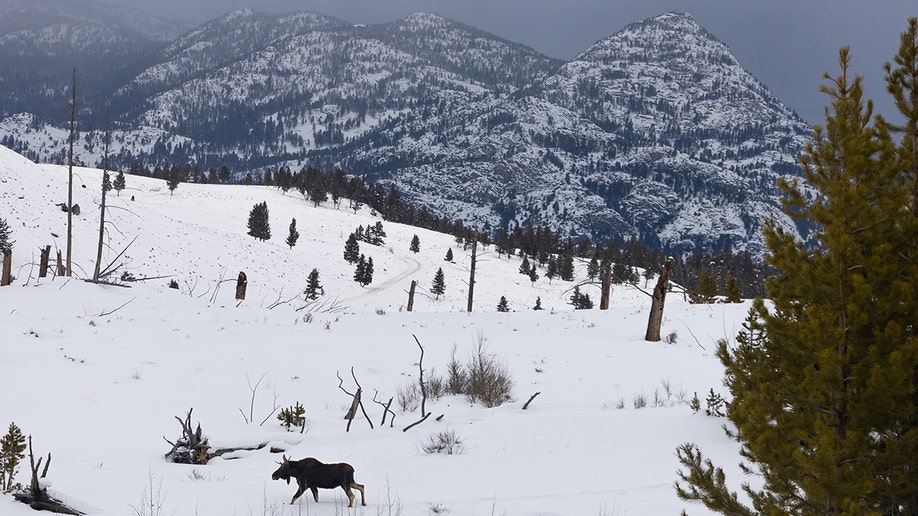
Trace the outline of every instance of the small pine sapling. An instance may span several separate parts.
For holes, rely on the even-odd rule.
[[[510,310],[508,302],[505,296],[501,296],[501,297],[497,306],[497,311],[500,312],[509,312]]]
[[[700,400],[699,399],[697,395],[697,392],[695,392],[691,401],[690,402],[689,407],[692,409],[693,413],[697,413],[701,408]]]
[[[12,244],[15,242],[11,240],[11,230],[8,224],[4,219],[0,218],[0,257],[6,253],[12,251]]]
[[[297,401],[294,406],[281,409],[277,416],[277,418],[280,422],[288,431],[292,431],[293,428],[300,428],[302,433],[305,428],[306,419],[305,418],[305,408]]]
[[[445,292],[445,276],[443,272],[442,268],[438,268],[438,270],[435,274],[430,291],[432,293],[436,295],[436,299]]]
[[[0,487],[5,495],[12,492],[21,490],[23,486],[19,483],[14,483],[14,478],[18,470],[19,463],[25,458],[26,440],[18,426],[11,422],[7,434],[0,438]]]
[[[293,217],[289,227],[288,237],[287,235],[286,243],[290,249],[295,246],[298,239],[300,235],[296,227],[296,219]]]
[[[419,237],[415,234],[412,238],[409,249],[411,251],[414,253],[418,253],[420,250],[420,242]]]
[[[533,309],[534,310],[538,311],[539,310],[543,310],[543,308],[541,305],[541,301],[540,296],[537,296],[537,298],[534,306]]]
[[[715,394],[712,387],[706,399],[707,407],[705,411],[707,416],[718,417],[723,417],[725,414],[723,410],[725,406],[725,401],[719,393]]]
[[[448,250],[445,256],[445,261],[449,262],[453,262],[454,256],[451,248],[448,248]]]

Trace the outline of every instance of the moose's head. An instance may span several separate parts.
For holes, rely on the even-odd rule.
[[[290,481],[291,474],[290,469],[289,460],[284,454],[282,462],[278,462],[280,466],[272,475],[272,480],[285,479],[289,485]]]

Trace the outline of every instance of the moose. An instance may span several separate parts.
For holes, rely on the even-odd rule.
[[[325,464],[314,458],[310,457],[295,461],[290,461],[285,454],[279,468],[272,475],[272,480],[285,479],[289,485],[291,477],[295,479],[298,485],[298,489],[291,500],[291,506],[304,493],[307,488],[311,490],[315,501],[318,502],[318,488],[329,489],[340,487],[345,491],[349,501],[348,507],[352,507],[355,499],[352,488],[358,490],[361,496],[361,504],[365,506],[364,485],[354,482],[354,468],[349,464],[345,463]]]

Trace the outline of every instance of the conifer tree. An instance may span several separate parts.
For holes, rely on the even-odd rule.
[[[588,294],[580,292],[578,285],[574,290],[574,291],[570,298],[570,304],[576,309],[592,309],[594,305]]]
[[[519,274],[526,275],[528,276],[530,272],[530,263],[527,257],[524,256],[520,266],[518,270]]]
[[[7,222],[2,218],[0,218],[0,258],[4,254],[8,252],[12,251],[12,244],[15,242],[11,240],[11,230]]]
[[[287,235],[286,244],[291,248],[295,246],[298,239],[300,235],[296,228],[296,219],[293,217],[289,227],[288,237]]]
[[[534,263],[529,271],[528,275],[530,280],[533,285],[539,278],[540,277],[537,270],[537,268]]]
[[[123,171],[119,171],[112,185],[116,192],[120,198],[120,191],[126,187],[126,180]]]
[[[409,250],[417,254],[420,250],[420,242],[419,237],[415,234],[412,238],[410,245]]]
[[[534,310],[538,311],[539,310],[543,310],[543,308],[541,305],[541,301],[540,296],[537,296],[537,298],[534,306],[533,309]]]
[[[770,263],[782,272],[767,283],[771,307],[756,299],[734,347],[722,340],[716,353],[726,367],[725,384],[733,395],[727,413],[741,447],[745,470],[760,476],[757,487],[743,486],[753,505],[747,508],[728,487],[723,473],[690,442],[676,450],[682,466],[676,494],[725,514],[917,514],[918,502],[914,485],[918,485],[918,397],[915,378],[918,371],[918,344],[915,245],[918,235],[905,164],[906,150],[896,146],[881,120],[871,127],[871,104],[862,100],[861,77],[849,78],[849,49],[840,50],[841,74],[820,88],[831,98],[824,126],[818,126],[801,159],[806,179],[822,194],[811,199],[786,182],[780,184],[788,197],[786,214],[815,229],[816,248],[809,248],[771,221],[764,228]],[[904,38],[898,56],[918,70],[916,37]]]
[[[168,174],[166,178],[167,186],[170,192],[170,195],[174,195],[174,191],[184,179],[184,178],[177,167],[173,167]]]
[[[436,299],[445,292],[445,277],[442,268],[438,268],[438,270],[435,274],[430,291],[432,293],[436,295]]]
[[[372,257],[369,257],[367,260],[365,269],[364,280],[363,285],[365,286],[372,283],[373,279],[374,269],[374,265]]]
[[[265,241],[271,238],[271,234],[269,220],[269,213],[266,201],[254,205],[250,212],[248,223],[248,234],[260,240]]]
[[[500,312],[508,312],[510,311],[509,304],[505,296],[501,296],[501,297],[497,306],[497,311]]]
[[[693,303],[713,303],[718,293],[718,287],[715,279],[706,267],[701,267],[695,286],[690,295],[690,301]]]
[[[561,255],[559,258],[558,272],[562,280],[567,281],[574,281],[574,269],[573,256],[569,255]]]
[[[587,267],[587,276],[590,281],[592,281],[598,276],[600,269],[600,265],[597,257],[594,256],[589,263]]]
[[[307,300],[313,300],[318,299],[319,295],[324,294],[324,289],[320,283],[318,270],[315,267],[308,276],[307,280],[307,284],[304,292]]]
[[[26,439],[19,428],[15,423],[10,423],[8,431],[0,440],[0,492],[9,493],[21,489],[21,485],[13,480],[18,470],[19,463],[25,458],[26,443]]]
[[[361,254],[356,265],[355,272],[353,278],[354,281],[359,283],[364,286],[367,284],[364,282],[366,275],[366,268],[367,264],[365,256]]]
[[[742,293],[738,280],[733,275],[729,275],[727,278],[724,289],[724,294],[728,303],[741,303]]]
[[[357,263],[360,257],[359,245],[356,233],[351,233],[346,242],[344,250],[344,259],[350,263]]]
[[[448,248],[448,250],[445,256],[445,261],[452,262],[454,258],[453,253],[451,248]]]
[[[103,177],[102,186],[103,190],[107,192],[112,190],[113,187],[110,178],[110,174],[106,171],[103,172]]]
[[[558,275],[558,267],[557,262],[553,256],[549,256],[547,264],[547,269],[545,275],[547,279],[548,277],[550,284],[552,279]]]

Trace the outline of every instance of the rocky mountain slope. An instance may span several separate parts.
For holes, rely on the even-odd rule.
[[[434,15],[421,13],[387,24],[361,26],[310,12],[273,17],[242,9],[197,28],[150,55],[131,77],[107,83],[115,124],[112,161],[123,168],[132,163],[193,162],[206,167],[228,166],[238,175],[280,166],[335,168],[398,187],[405,196],[429,210],[492,231],[510,224],[531,222],[561,229],[576,238],[637,238],[654,246],[685,251],[729,246],[762,254],[761,225],[767,216],[793,230],[793,223],[782,215],[774,182],[779,175],[797,175],[795,162],[809,132],[804,123],[740,66],[727,47],[684,13],[669,13],[632,25],[598,43],[570,62],[562,63],[522,46]],[[38,160],[62,160],[64,112],[53,116],[34,110],[4,107],[0,130],[4,143]],[[86,105],[79,157],[86,163],[99,163],[103,146],[98,126],[99,105]],[[61,86],[48,95],[59,98],[67,92]]]

